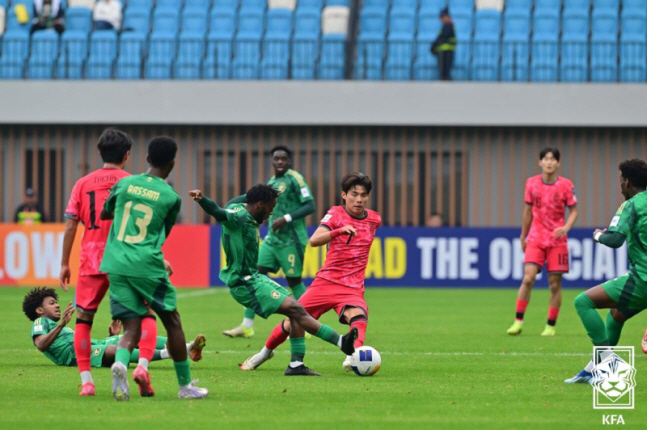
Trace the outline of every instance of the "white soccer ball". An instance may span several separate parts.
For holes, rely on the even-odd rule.
[[[381,363],[381,356],[377,350],[369,346],[362,346],[355,349],[351,359],[351,368],[358,376],[370,376],[375,374],[380,369]]]

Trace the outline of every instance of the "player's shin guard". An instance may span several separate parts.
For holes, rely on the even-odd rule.
[[[608,342],[610,346],[616,346],[618,343],[624,323],[625,322],[617,322],[612,316],[611,312],[608,312],[606,319],[606,333]]]
[[[284,329],[283,324],[284,322],[279,323],[272,331],[265,344],[265,347],[270,350],[274,350],[285,341],[288,337],[289,333]]]
[[[141,334],[138,347],[139,345],[140,356],[138,364],[146,369],[148,368],[148,363],[152,361],[154,350],[155,352],[157,341],[157,325],[155,316],[150,314],[143,317],[141,321]]]
[[[523,321],[525,312],[529,302],[528,300],[518,299],[517,298],[516,305],[516,312],[515,319],[518,321]]]
[[[549,306],[549,308],[547,320],[547,324],[554,327],[556,325],[556,321],[559,313],[560,308],[556,307]]]
[[[79,372],[90,372],[91,364],[91,337],[92,321],[77,319],[76,321],[74,335],[74,348]]]
[[[179,386],[181,387],[189,385],[191,381],[190,367],[188,358],[183,361],[174,361],[174,366]]]
[[[365,339],[367,324],[367,317],[363,315],[358,315],[350,319],[350,328],[356,327],[358,331],[358,336],[354,343],[354,347],[357,348],[363,346]]]
[[[578,295],[575,300],[574,303],[576,310],[592,342],[596,346],[605,346],[609,344],[608,341],[605,325],[598,313],[594,303],[584,292]]]
[[[317,337],[334,345],[339,345],[340,336],[334,329],[328,326],[323,323],[315,335]]]
[[[290,337],[291,355],[291,360],[290,358],[291,366],[296,363],[303,364],[304,359],[306,350],[305,340],[303,337],[297,338]]]
[[[166,337],[161,336],[157,336],[156,344],[155,349],[157,350],[161,350],[166,348],[166,346],[168,338]]]

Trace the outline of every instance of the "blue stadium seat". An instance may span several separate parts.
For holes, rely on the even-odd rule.
[[[579,12],[588,14],[589,12],[591,0],[563,0],[564,6],[564,13],[571,12],[571,11],[575,12]]]
[[[473,56],[471,68],[471,73],[472,79],[480,81],[494,81],[499,79],[500,33],[500,29],[501,17],[499,11],[485,9],[476,11],[475,22],[475,27],[473,43]]]
[[[572,9],[564,13],[563,18],[561,46],[560,80],[567,82],[585,82],[588,78],[588,63],[589,45],[588,41],[589,29],[589,16],[588,11],[578,11]]]
[[[313,9],[318,11],[321,12],[324,2],[323,0],[298,0],[297,3],[297,11],[305,10],[309,9]]]
[[[561,0],[535,0],[535,13],[540,12],[555,12],[559,14],[561,7]]]
[[[15,11],[16,3],[14,3],[7,12],[6,17],[6,24],[5,31],[6,33],[13,32],[21,32],[28,33],[31,25],[31,17],[33,10],[31,6],[28,6],[28,11],[30,16],[30,20],[27,21],[27,23],[19,23],[16,17]]]
[[[26,31],[15,30],[6,32],[2,39],[2,55],[0,58],[0,78],[5,79],[22,79],[24,73],[25,63],[29,49],[29,44],[30,40],[29,35]]]
[[[420,34],[416,40],[415,55],[415,59],[413,65],[413,80],[438,80],[438,68],[437,57],[431,54],[430,48],[436,36],[428,37],[424,34],[421,38]]]
[[[261,38],[264,31],[264,27],[265,19],[263,10],[247,9],[241,9],[238,18],[238,36],[243,35],[246,37],[250,37]]]
[[[238,0],[215,0],[215,5],[214,3],[213,9],[226,10],[236,11],[239,7],[240,1]]]
[[[360,13],[368,9],[376,9],[384,12],[388,9],[389,5],[389,0],[365,0],[362,4],[362,8]],[[326,3],[327,6],[332,6],[328,0]]]
[[[267,14],[267,24],[265,37],[263,41],[263,58],[261,64],[261,79],[287,79],[290,53],[290,37],[292,33],[293,21],[293,15],[291,11],[286,9],[270,9]]]
[[[392,9],[389,18],[389,37],[396,35],[403,35],[409,37],[413,37],[416,28],[415,15],[415,10],[407,9],[401,8],[403,9]]]
[[[637,9],[623,10],[621,25],[622,31],[620,42],[620,81],[625,82],[645,82],[647,75],[647,16],[647,12]]]
[[[86,34],[79,32],[71,32],[65,31],[61,37],[61,42],[60,55],[58,61],[58,70],[57,75],[58,79],[82,79],[86,60],[88,54],[89,38]]]
[[[418,0],[391,0],[391,6],[392,10],[403,9],[405,9],[410,11],[415,12],[418,7]]]
[[[74,31],[78,31],[87,34],[92,30],[92,11],[86,8],[70,8],[65,11],[65,32]]]
[[[644,0],[622,0],[622,7],[623,13],[630,12],[647,12],[647,2]]]
[[[308,35],[313,35],[318,36],[321,31],[321,12],[311,9],[297,9],[295,16],[295,22],[294,27],[295,31],[295,35],[303,36]]]
[[[122,26],[123,32],[130,31],[147,35],[150,30],[150,19],[151,15],[149,11],[143,8],[128,7],[124,14],[124,21]]]
[[[234,42],[234,58],[232,66],[232,79],[242,79],[247,80],[259,78],[259,68],[261,48],[261,39],[251,34],[247,36],[239,34]]]
[[[129,9],[145,10],[151,13],[153,9],[154,4],[154,0],[132,0],[127,3],[127,6],[126,11]]]
[[[316,66],[319,55],[319,34],[315,35],[311,33],[300,33],[296,32],[291,43],[291,57],[290,62],[292,74],[292,79],[307,80],[315,79],[316,71]]]
[[[322,38],[321,56],[318,68],[318,77],[322,80],[340,80],[344,78],[345,56],[345,50],[346,40],[344,35],[338,34],[325,34]]]
[[[619,9],[620,5],[620,0],[593,0],[593,8],[594,12],[609,12],[618,14]]]
[[[504,25],[503,27],[504,39],[517,39],[525,40],[529,38],[531,25],[530,22],[530,13],[522,10],[514,10],[512,11],[507,11],[504,15]]]
[[[0,0],[0,6],[4,8],[4,9],[8,9],[7,8],[9,4],[9,0]]]
[[[241,9],[246,9],[265,10],[267,7],[267,0],[240,0],[241,5]]]
[[[164,8],[167,9],[171,9],[175,10],[179,13],[180,10],[182,6],[183,0],[156,0],[156,9]]]
[[[390,16],[387,55],[387,59],[385,65],[385,78],[388,80],[410,80],[412,75],[412,66],[414,50],[415,16],[414,9],[401,9],[392,9]]]
[[[117,50],[117,33],[112,30],[102,30],[91,33],[89,55],[87,61],[85,74],[87,79],[111,79],[113,74],[113,67],[115,62]]]
[[[350,0],[326,0],[326,6],[341,6],[350,7]]]
[[[116,79],[142,79],[143,75],[143,59],[145,54],[146,36],[141,32],[125,32],[121,34],[119,42],[119,55],[116,67]]]
[[[186,33],[182,32],[178,39],[177,57],[173,65],[174,69],[174,79],[200,79],[201,75],[202,63],[205,51],[205,40],[203,35],[198,32],[190,32]]]
[[[376,7],[369,8],[364,8],[360,13],[360,37],[370,35],[373,37],[380,36],[384,37],[387,26],[387,16],[386,11]]]
[[[199,10],[197,9],[202,10],[206,15],[207,11],[211,8],[211,0],[185,0],[184,7],[186,9]]]
[[[267,12],[266,30],[266,34],[272,35],[291,36],[293,25],[293,15],[291,11],[286,9],[272,9]]]
[[[153,15],[153,28],[152,32],[153,34],[161,32],[168,33],[177,34],[179,29],[179,13],[172,8],[156,8]]]
[[[195,34],[203,37],[206,35],[208,22],[207,23],[208,16],[205,14],[203,9],[197,8],[183,8],[181,19],[181,34]]]
[[[146,79],[171,79],[172,65],[174,59],[176,55],[177,45],[177,38],[175,33],[159,30],[152,33],[149,40],[148,53],[148,58],[145,64],[144,70]]]
[[[375,6],[364,8],[360,13],[360,32],[357,45],[357,60],[355,66],[355,77],[361,79],[382,79],[382,70],[385,53],[385,37],[387,25],[386,22],[387,16],[385,10]]]
[[[557,81],[558,71],[558,57],[559,15],[557,11],[549,11],[545,9],[543,11],[535,12],[533,19],[534,23],[533,30],[531,54],[530,77],[532,81],[547,82],[553,82]]]
[[[440,10],[447,6],[447,0],[420,0],[420,10],[424,10],[429,9],[435,11],[437,19],[440,16],[438,15]]]
[[[448,3],[450,13],[453,15],[457,13],[466,13],[473,14],[474,6],[474,0],[449,0]]]
[[[471,40],[472,31],[473,27],[473,15],[470,13],[458,12],[452,15],[454,26],[455,32],[458,40],[466,41]]]
[[[504,14],[504,31],[501,49],[502,49],[501,78],[504,81],[528,81],[529,48],[530,34],[530,16],[529,12],[523,9],[516,9],[518,10],[508,11]]]
[[[234,10],[218,9],[217,7],[212,10],[210,17],[210,31],[207,37],[206,59],[203,63],[203,78],[214,79],[229,79],[231,76],[232,48],[233,37],[236,32],[236,20]]]
[[[31,53],[27,67],[27,77],[30,79],[53,79],[56,59],[58,57],[59,45],[59,36],[54,30],[46,30],[44,31],[39,31],[33,34],[31,44]]]
[[[505,13],[513,12],[530,13],[533,5],[533,0],[515,0],[513,1],[509,1],[505,3]]]
[[[458,39],[454,56],[453,65],[451,71],[451,76],[453,80],[459,80],[459,81],[472,79],[470,76],[472,56],[472,46],[469,40],[464,40]]]
[[[618,33],[618,17],[616,12],[599,12],[594,10],[591,23],[592,27],[591,38],[591,80],[594,82],[613,82],[617,81]]]
[[[428,8],[420,10],[417,16],[418,20],[417,25],[417,37],[420,38],[431,39],[433,41],[438,34],[441,28],[441,23],[438,17],[438,11],[432,8]]]

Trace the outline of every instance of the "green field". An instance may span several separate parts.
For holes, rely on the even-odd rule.
[[[330,345],[314,338],[307,341],[306,364],[324,374],[320,377],[289,378],[282,375],[290,355],[287,341],[278,351],[276,357],[254,372],[241,372],[236,365],[260,348],[279,316],[266,321],[257,319],[256,336],[246,340],[225,338],[220,332],[240,322],[241,309],[224,289],[179,291],[179,305],[187,338],[203,332],[208,340],[203,361],[192,365],[192,376],[211,391],[207,400],[179,400],[171,361],[154,362],[150,367],[156,394],[154,398],[133,397],[129,403],[117,403],[111,398],[109,369],[93,369],[98,392],[96,398],[78,398],[79,380],[76,368],[56,367],[34,347],[29,337],[30,323],[20,310],[25,288],[0,288],[0,300],[6,310],[0,353],[2,379],[0,429],[73,429],[130,428],[175,429],[302,429],[377,428],[466,429],[588,428],[601,426],[603,411],[592,409],[592,389],[589,385],[567,386],[562,381],[581,369],[590,357],[591,345],[571,303],[578,291],[566,291],[555,338],[539,337],[545,323],[548,295],[546,290],[536,290],[527,313],[523,335],[514,338],[504,332],[514,319],[514,290],[476,289],[372,289],[367,292],[370,314],[366,343],[382,353],[383,367],[374,377],[362,378],[342,370],[343,354]],[[645,321],[642,315],[627,323],[619,344],[636,346],[636,410],[606,413],[622,413],[626,427],[644,428],[647,417],[647,359],[639,347]],[[107,299],[95,322],[93,337],[107,336],[109,309]],[[332,313],[323,320],[345,332]],[[61,304],[71,301],[73,292],[61,293]]]

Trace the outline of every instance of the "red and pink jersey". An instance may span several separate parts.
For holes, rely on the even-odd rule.
[[[565,207],[574,207],[577,203],[573,184],[568,178],[558,177],[552,184],[545,183],[541,174],[529,177],[526,183],[524,202],[532,206],[532,223],[526,241],[546,248],[567,242],[566,235],[556,240],[552,234],[555,229],[565,225]]]
[[[85,228],[81,245],[79,275],[84,276],[100,274],[99,268],[110,229],[111,221],[103,221],[98,217],[113,185],[122,178],[131,175],[125,171],[117,168],[101,168],[79,179],[73,188],[65,213],[65,217],[83,222]]]
[[[377,229],[381,223],[381,216],[375,211],[367,210],[364,218],[355,218],[348,213],[343,206],[333,206],[327,213],[321,221],[321,225],[333,230],[340,228],[346,225],[352,225],[358,233],[349,241],[349,235],[341,235],[329,241],[325,264],[318,272],[316,277],[350,288],[364,289],[365,273],[371,247]]]

